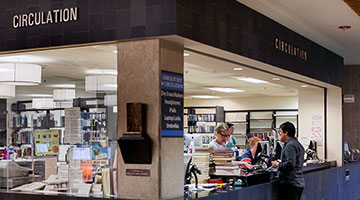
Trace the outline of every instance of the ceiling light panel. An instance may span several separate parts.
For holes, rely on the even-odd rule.
[[[210,90],[221,92],[229,93],[244,92],[246,91],[238,89],[230,88],[207,88]]]
[[[196,96],[192,96],[192,98],[196,98],[207,99],[212,99],[221,98],[217,96],[202,95],[194,95]]]
[[[237,80],[238,80],[254,83],[268,83],[268,82],[263,80],[247,77],[238,77]]]

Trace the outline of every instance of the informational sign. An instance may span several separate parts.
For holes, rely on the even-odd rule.
[[[177,73],[162,71],[161,74],[161,97],[162,101],[161,108],[161,137],[183,137],[183,110],[184,86],[183,75]]]
[[[144,176],[149,177],[150,175],[150,170],[146,169],[126,169],[126,176]]]
[[[344,103],[354,103],[355,101],[355,95],[344,95]]]
[[[108,147],[108,142],[104,140],[100,140],[102,141],[92,141],[92,161],[93,165],[98,165],[102,166],[104,165],[108,165],[109,161],[107,160],[109,159],[108,152],[109,148]]]
[[[61,131],[57,130],[43,129],[45,130],[35,130],[34,133],[35,154],[37,156],[54,155],[58,155],[59,153],[59,144],[60,132]]]
[[[311,135],[311,140],[316,140],[318,144],[318,146],[320,146],[322,145],[323,133],[323,120],[321,115],[317,114],[316,114],[312,116]]]

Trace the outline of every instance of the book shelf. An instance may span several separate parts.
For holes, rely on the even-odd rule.
[[[248,138],[256,136],[262,138],[270,137],[274,140],[278,139],[277,133],[279,132],[279,128],[282,123],[289,121],[295,125],[296,131],[298,126],[298,109],[280,109],[278,110],[229,110],[225,111],[225,122],[229,122],[234,124],[234,136],[237,140],[237,145],[243,147],[246,143]]]
[[[225,121],[224,116],[224,107],[218,106],[215,106],[211,107],[185,107],[184,116],[184,132],[187,134],[203,134],[202,139],[203,146],[207,146],[214,138],[215,140],[214,131],[214,130],[217,124]]]

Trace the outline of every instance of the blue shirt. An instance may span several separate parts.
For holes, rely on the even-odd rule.
[[[236,138],[232,136],[231,137],[231,141],[226,144],[227,148],[230,148],[235,147],[236,143]]]
[[[252,156],[250,147],[248,150],[247,148],[247,151],[241,156],[240,161],[249,163],[249,164],[253,165],[255,164],[255,160]]]

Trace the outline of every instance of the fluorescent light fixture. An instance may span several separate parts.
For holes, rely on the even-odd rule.
[[[116,92],[117,90],[117,76],[111,75],[100,75],[98,76],[86,76],[85,79],[85,91],[90,92]]]
[[[235,71],[242,71],[244,69],[240,67],[236,67],[232,69]]]
[[[22,96],[35,97],[53,97],[53,95],[47,94],[26,94]]]
[[[302,85],[299,87],[306,88],[309,86],[305,84],[303,85]]]
[[[54,99],[48,98],[36,98],[32,99],[32,108],[35,109],[50,109],[55,108],[55,104],[53,100]]]
[[[15,97],[15,85],[0,85],[0,98],[8,98]]]
[[[61,88],[76,88],[76,85],[74,84],[50,84],[52,85],[48,85],[48,87]]]
[[[269,83],[266,81],[262,80],[253,78],[245,77],[238,77],[237,80],[238,80],[254,83]]]
[[[240,92],[246,92],[243,90],[231,88],[207,88],[210,90],[221,92],[231,93]]]
[[[191,55],[189,53],[186,53],[182,54],[186,57]]]
[[[116,75],[118,74],[116,69],[91,69],[93,70],[88,70],[87,69],[86,74],[97,74],[102,75],[100,74],[107,75]]]
[[[117,84],[104,84],[105,87],[109,87],[116,88],[118,87]]]
[[[104,98],[104,105],[107,106],[117,106],[117,95],[105,95]]]
[[[217,96],[202,95],[194,95],[196,96],[192,96],[192,98],[199,98],[206,99],[210,99],[221,98]]]
[[[53,93],[54,101],[57,102],[61,102],[72,101],[75,97],[75,89],[55,89],[54,91],[53,89]]]
[[[278,77],[273,77],[272,80],[276,81],[280,81],[281,79]]]
[[[19,85],[27,86],[32,85],[39,85],[41,82],[41,66],[39,65],[34,64],[16,63],[1,63],[0,66],[0,84]]]

